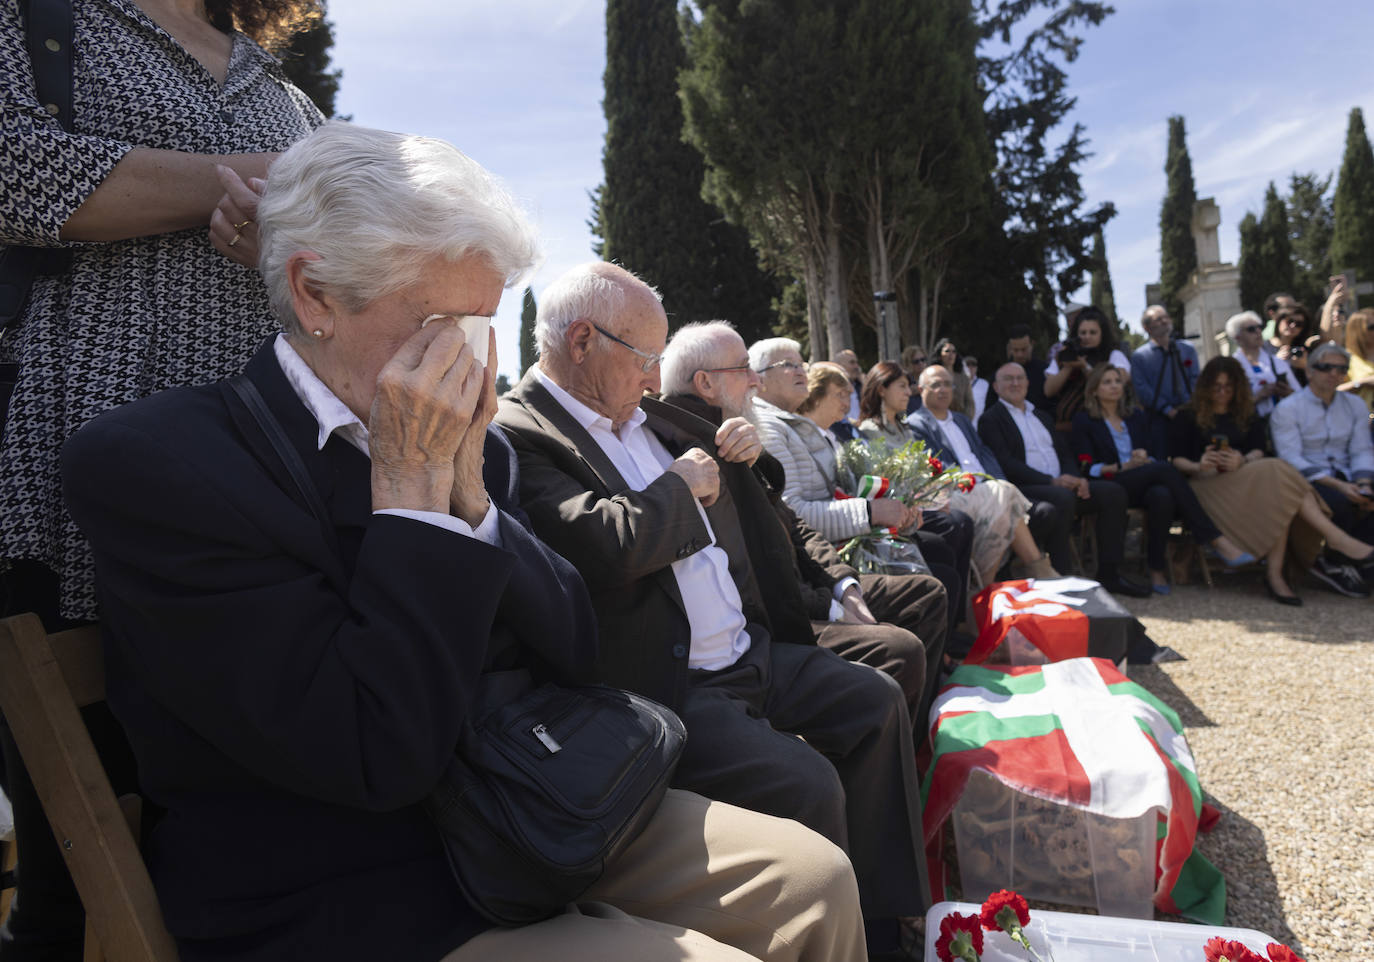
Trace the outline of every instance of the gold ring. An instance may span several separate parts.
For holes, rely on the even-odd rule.
[[[228,246],[232,248],[236,245],[241,238],[241,232],[236,232],[232,239],[228,242]]]
[[[250,219],[245,219],[243,222],[232,225],[236,232],[241,232],[245,227],[254,222]]]

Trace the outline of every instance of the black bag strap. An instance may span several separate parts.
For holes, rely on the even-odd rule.
[[[246,374],[239,374],[226,382],[241,400],[260,427],[287,470],[304,501],[321,526],[326,542],[337,556],[338,552],[337,538],[329,519],[329,515],[314,483],[298,452],[287,436],[284,429],[262,397],[260,392]]]

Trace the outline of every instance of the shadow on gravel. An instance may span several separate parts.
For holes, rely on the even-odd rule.
[[[1227,884],[1226,926],[1255,929],[1292,948],[1303,957],[1307,953],[1286,921],[1276,878],[1269,864],[1265,839],[1259,828],[1219,802],[1204,790],[1204,799],[1221,812],[1221,819],[1210,833],[1198,834],[1197,849],[1222,872]]]
[[[1157,666],[1149,665],[1131,665],[1128,670],[1128,676],[1159,698],[1177,712],[1185,728],[1204,727],[1217,727],[1215,723],[1177,686],[1167,673]]]

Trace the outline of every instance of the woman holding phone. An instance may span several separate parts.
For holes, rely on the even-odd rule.
[[[1173,465],[1190,479],[1190,487],[1216,526],[1244,550],[1267,560],[1265,586],[1270,597],[1284,605],[1301,605],[1301,601],[1287,581],[1313,565],[1324,539],[1335,549],[1354,558],[1368,557],[1374,550],[1332,524],[1329,510],[1313,493],[1310,485],[1297,469],[1282,459],[1264,456],[1264,421],[1258,416],[1246,373],[1238,360],[1222,356],[1211,359],[1202,370],[1191,402],[1179,411],[1172,426],[1171,451]]]

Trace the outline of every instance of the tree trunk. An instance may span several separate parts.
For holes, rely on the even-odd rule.
[[[839,232],[833,224],[827,225],[824,264],[824,287],[828,342],[827,359],[832,358],[841,350],[852,349],[853,341],[846,292],[846,280]]]
[[[869,260],[871,289],[875,295],[879,292],[894,293],[892,274],[887,241],[880,216],[870,218]],[[875,299],[875,324],[879,360],[896,360],[900,355],[902,344],[898,304],[895,300],[879,302]]]
[[[806,302],[811,361],[825,360],[829,356],[827,332],[824,322],[824,297],[822,288],[820,267],[813,256],[803,256],[803,281],[806,292]]]

